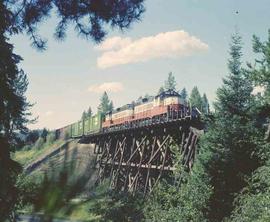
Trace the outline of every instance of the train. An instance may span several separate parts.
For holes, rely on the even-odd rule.
[[[184,99],[180,95],[180,94],[173,90],[167,90],[155,96],[149,96],[138,100],[129,104],[122,106],[104,114],[100,112],[94,115],[89,116],[74,123],[56,130],[56,138],[76,138],[93,134],[101,133],[141,126],[144,126],[148,124],[156,123],[162,121],[167,121],[189,117],[197,117],[200,115],[200,111],[195,107],[190,107]]]

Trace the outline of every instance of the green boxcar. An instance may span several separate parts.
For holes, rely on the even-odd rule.
[[[87,117],[84,121],[84,134],[87,135],[94,133],[96,133],[100,131],[102,126],[102,117],[101,113],[97,113],[96,115],[89,117]]]
[[[82,120],[78,122],[78,132],[79,136],[82,136],[84,133],[84,128],[83,121]]]
[[[77,137],[78,135],[78,122],[76,122],[71,125],[72,131],[72,137]]]
[[[88,117],[84,119],[84,133],[85,135],[90,134],[91,130],[91,123],[92,117]]]
[[[72,137],[79,137],[83,135],[83,121],[79,121],[77,122],[72,124]]]
[[[87,135],[95,133],[100,132],[100,131],[102,127],[102,117],[101,113],[97,113],[97,114],[90,117],[86,117],[85,119],[72,124],[71,127],[72,137],[79,137],[83,135]]]
[[[92,117],[91,126],[91,132],[96,133],[101,131],[102,127],[102,115],[101,113],[97,113],[96,115]]]

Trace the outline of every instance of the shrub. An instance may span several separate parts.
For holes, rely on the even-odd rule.
[[[46,140],[47,145],[48,144],[52,144],[56,139],[55,133],[53,132],[51,132],[47,135]]]
[[[22,151],[27,151],[31,150],[32,146],[30,145],[25,145],[22,149]]]
[[[70,136],[71,136],[69,131],[67,131],[69,130],[65,131],[64,138],[66,140],[70,138]]]
[[[37,141],[36,140],[35,144],[33,148],[38,150],[42,149],[43,146],[45,142],[43,138],[41,137],[39,137]]]

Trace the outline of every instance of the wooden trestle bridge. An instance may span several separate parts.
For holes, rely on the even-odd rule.
[[[145,194],[151,191],[160,178],[165,178],[172,174],[175,169],[173,165],[173,158],[174,154],[170,148],[174,146],[176,151],[182,154],[182,164],[189,169],[192,167],[196,151],[196,146],[199,136],[202,132],[202,125],[198,116],[195,117],[187,116],[183,118],[173,119],[153,123],[149,122],[144,122],[141,126],[125,129],[118,130],[86,136],[80,139],[80,143],[91,143],[95,144],[95,152],[98,156],[97,166],[98,168],[98,182],[102,182],[104,179],[109,178],[111,188],[124,191],[135,192],[139,191]]]

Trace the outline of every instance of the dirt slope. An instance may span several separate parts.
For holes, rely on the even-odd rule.
[[[89,179],[87,187],[92,187],[96,181],[97,171],[95,165],[96,160],[96,156],[94,153],[94,146],[91,144],[79,144],[77,140],[68,140],[62,145],[53,150],[44,154],[36,159],[36,160],[29,164],[24,167],[24,171],[28,174],[32,174],[50,172],[58,172],[65,167],[69,169],[69,177],[72,177],[73,180],[83,175],[89,177]]]

